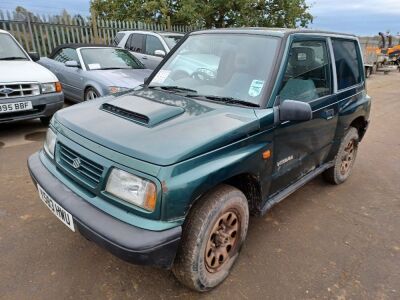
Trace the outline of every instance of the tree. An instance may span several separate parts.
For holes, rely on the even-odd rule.
[[[14,13],[13,11],[14,19],[17,20],[24,20],[29,17],[30,20],[33,21],[40,21],[40,19],[33,13],[27,9],[21,6],[17,6],[15,9]]]
[[[314,19],[309,11],[309,7],[304,0],[214,0],[146,0],[93,0],[91,3],[93,9],[95,9],[99,16],[110,19],[121,20],[155,21],[166,24],[169,18],[174,24],[189,25],[199,25],[208,28],[213,28],[245,26],[291,27],[305,27]]]

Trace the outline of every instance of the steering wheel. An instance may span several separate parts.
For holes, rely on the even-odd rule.
[[[203,81],[209,81],[215,79],[217,74],[216,71],[211,70],[206,68],[199,68],[194,72],[192,73],[191,77],[198,80]]]

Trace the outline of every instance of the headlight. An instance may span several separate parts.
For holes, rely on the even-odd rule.
[[[129,88],[123,87],[114,86],[110,86],[109,89],[109,91],[111,94],[125,91],[129,90]]]
[[[50,157],[54,159],[54,155],[56,140],[57,136],[51,128],[48,128],[46,136],[46,139],[44,144],[44,148],[46,152]]]
[[[111,173],[108,180],[106,187],[106,191],[111,194],[125,201],[133,204],[143,208],[149,211],[154,211],[156,204],[156,187],[154,183],[148,180],[140,178],[134,175],[119,169],[114,168]]]
[[[52,83],[45,83],[41,84],[41,89],[43,94],[48,93],[61,92],[62,90],[62,88],[60,82],[56,82]]]

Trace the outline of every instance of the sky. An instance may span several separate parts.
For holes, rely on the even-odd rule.
[[[385,31],[390,30],[392,34],[397,34],[400,30],[400,0],[337,0],[306,0],[311,6],[311,12],[315,18],[313,23],[309,27],[315,29],[329,30],[334,31],[352,33],[359,35],[374,35],[381,31]],[[89,14],[89,0],[0,0],[0,9],[12,10],[18,5],[24,6],[30,10],[40,14],[46,14],[59,13],[64,7],[72,14],[80,14],[85,15]]]

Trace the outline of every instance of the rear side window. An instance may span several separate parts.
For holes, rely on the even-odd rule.
[[[155,51],[158,50],[160,50],[165,51],[163,46],[159,39],[159,38],[156,37],[152,35],[147,35],[146,40],[146,54],[151,55],[155,55]]]
[[[125,48],[131,51],[136,52],[143,53],[143,45],[144,35],[142,34],[131,34],[126,44]]]
[[[330,62],[328,54],[326,42],[324,41],[302,41],[293,43],[289,55],[288,62],[279,94],[282,101],[287,100],[294,100],[308,102],[327,95],[331,94],[331,73]]]
[[[117,33],[117,34],[114,39],[112,44],[115,46],[119,46],[118,45],[123,38],[125,34],[126,33]]]
[[[335,59],[337,77],[338,87],[339,90],[348,88],[357,84],[361,83],[362,79],[361,74],[361,59],[356,41],[350,40],[336,39],[332,39],[332,43]]]
[[[53,59],[59,62],[64,63],[68,61],[75,61],[79,62],[79,59],[77,54],[76,49],[70,48],[62,48],[64,49],[60,49],[54,56]]]

